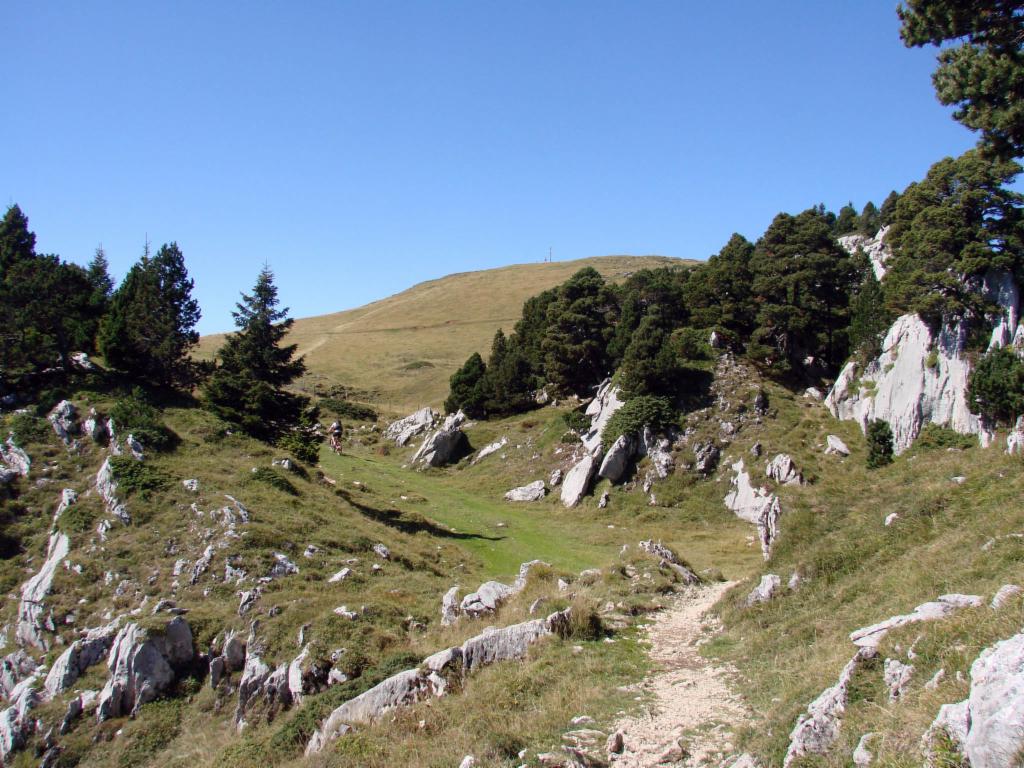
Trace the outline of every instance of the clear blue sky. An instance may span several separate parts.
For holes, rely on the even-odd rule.
[[[179,241],[204,312],[203,333],[231,328],[230,309],[266,260],[275,269],[282,299],[298,317],[350,308],[443,274],[543,259],[551,246],[557,259],[621,253],[707,258],[736,230],[754,240],[780,209],[795,212],[822,201],[835,210],[851,199],[858,207],[920,178],[935,159],[961,153],[975,141],[935,99],[930,80],[935,50],[908,50],[899,42],[895,3],[889,0],[693,2],[515,0],[312,2],[15,2],[4,8],[4,112],[0,122],[0,204],[20,203],[38,236],[38,248],[84,264],[101,242],[119,279],[141,253],[146,235],[153,244]]]

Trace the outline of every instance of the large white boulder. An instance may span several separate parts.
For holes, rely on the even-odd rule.
[[[547,491],[543,480],[538,480],[523,486],[517,487],[507,492],[504,496],[505,500],[516,502],[533,502],[541,500],[545,497]]]
[[[777,454],[775,457],[766,463],[765,473],[767,477],[782,485],[798,485],[802,483],[803,479],[794,462],[790,456],[786,454]]]
[[[71,688],[86,670],[106,658],[119,628],[120,619],[107,625],[88,630],[85,636],[73,642],[57,659],[49,671],[44,683],[45,697],[50,699]]]
[[[515,594],[515,590],[508,585],[495,581],[488,581],[483,584],[474,592],[466,595],[460,603],[460,613],[473,617],[477,617],[494,612],[500,604]]]
[[[466,415],[460,410],[455,414],[449,415],[440,427],[426,437],[412,459],[414,465],[437,467],[449,463],[463,445],[466,439],[461,427],[466,421]]]
[[[96,716],[99,721],[124,715],[135,715],[143,704],[153,700],[172,683],[175,677],[175,669],[191,661],[194,655],[191,629],[186,621],[179,616],[171,620],[161,633],[151,632],[134,623],[129,624],[119,631],[114,641],[108,657],[110,676],[99,697]]]
[[[620,435],[610,447],[605,455],[598,471],[598,475],[609,480],[614,483],[618,482],[624,477],[636,450],[636,439],[631,435]]]
[[[597,469],[599,459],[588,452],[567,472],[562,482],[560,494],[561,500],[565,507],[575,507],[589,490],[591,481]]]
[[[74,436],[78,431],[78,425],[76,419],[76,410],[73,404],[67,400],[61,400],[54,408],[47,417],[53,427],[54,431],[64,444],[70,446],[74,441]]]
[[[582,442],[589,453],[596,454],[601,452],[603,432],[609,420],[625,404],[620,396],[621,392],[618,386],[613,386],[611,380],[607,379],[598,387],[595,397],[588,405],[585,414],[591,417],[591,427],[582,437]]]
[[[480,449],[472,459],[471,464],[475,465],[483,459],[495,453],[500,450],[508,444],[508,436],[503,436],[502,438],[487,445]]]
[[[766,574],[761,577],[760,583],[747,595],[746,602],[747,607],[770,601],[781,589],[781,577],[775,574]]]
[[[393,441],[399,446],[404,446],[415,436],[424,432],[433,427],[439,418],[439,414],[429,407],[425,407],[404,418],[391,423],[384,431],[384,437]]]

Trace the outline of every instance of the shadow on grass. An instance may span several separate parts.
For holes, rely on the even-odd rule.
[[[348,491],[339,489],[334,492],[366,517],[380,523],[408,534],[414,534],[422,531],[436,537],[464,540],[476,539],[491,541],[502,541],[505,536],[490,536],[479,534],[459,533],[440,526],[415,513],[411,514],[392,509],[378,509],[362,503]]]

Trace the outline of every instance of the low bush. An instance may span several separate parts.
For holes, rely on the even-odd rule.
[[[7,421],[8,428],[13,435],[16,443],[20,446],[24,446],[30,443],[38,443],[46,441],[52,429],[46,420],[33,415],[27,412],[12,414]]]
[[[654,396],[638,396],[630,399],[610,418],[602,434],[602,441],[606,449],[621,435],[630,434],[639,434],[645,426],[657,431],[675,422],[675,413],[668,399]]]
[[[127,456],[115,456],[110,459],[113,475],[121,491],[130,495],[136,495],[143,499],[148,499],[153,493],[167,489],[171,484],[172,478],[151,464],[139,461]]]
[[[164,423],[158,410],[148,402],[141,390],[135,389],[131,395],[117,400],[111,409],[110,416],[113,421],[116,432],[120,437],[131,433],[146,449],[160,451],[170,450],[177,443],[177,437]]]
[[[358,421],[369,421],[374,422],[378,420],[378,415],[377,411],[368,406],[334,397],[326,397],[319,401],[321,406],[335,413],[340,417]]]
[[[252,473],[252,479],[270,486],[280,491],[293,496],[298,496],[300,491],[286,478],[273,469],[268,467],[258,467]]]

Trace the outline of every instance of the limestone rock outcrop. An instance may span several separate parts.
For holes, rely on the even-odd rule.
[[[489,628],[480,634],[467,640],[462,646],[445,649],[426,658],[418,667],[400,672],[336,708],[327,718],[309,741],[305,751],[307,756],[320,752],[325,746],[357,725],[371,722],[394,708],[445,695],[449,687],[449,680],[463,678],[481,666],[502,661],[523,659],[532,644],[543,637],[562,632],[568,623],[570,609],[551,614],[545,619],[537,619],[499,629]]]
[[[12,753],[25,747],[27,740],[35,730],[36,721],[31,712],[38,702],[35,686],[36,677],[30,677],[18,685],[10,695],[10,706],[0,712],[0,763],[4,763]]]
[[[88,630],[84,636],[74,642],[58,657],[49,671],[44,683],[45,696],[50,699],[70,689],[87,669],[103,660],[108,654],[121,622],[117,620],[107,625]]]
[[[438,429],[428,435],[412,458],[412,464],[424,467],[437,467],[451,462],[466,444],[466,437],[461,428],[466,422],[466,415],[460,410],[455,414],[449,415]]]
[[[1004,768],[1015,763],[1024,749],[1024,632],[997,643],[983,651],[971,666],[970,675],[971,686],[968,698],[957,704],[944,706],[926,737],[927,746],[938,731],[944,731],[967,759],[972,768]]]
[[[78,426],[76,418],[76,410],[73,404],[67,400],[62,400],[52,410],[47,417],[57,435],[66,446],[71,446],[74,442],[74,436],[78,431]]]
[[[767,560],[770,554],[772,544],[779,533],[779,519],[781,515],[781,507],[778,497],[763,488],[756,488],[751,484],[749,474],[745,468],[742,458],[732,465],[733,474],[732,488],[725,498],[725,506],[740,518],[756,525],[763,555]]]
[[[3,657],[0,661],[0,698],[7,699],[20,682],[33,674],[37,668],[36,662],[21,648]]]
[[[684,583],[692,585],[700,583],[700,579],[697,575],[675,552],[660,541],[646,540],[640,542],[638,546],[643,551],[661,560],[659,564],[675,571],[682,579]]]
[[[480,449],[473,458],[471,462],[474,465],[478,463],[483,459],[499,451],[508,444],[508,436],[503,436],[502,438],[487,445]]]
[[[27,453],[15,443],[13,436],[9,436],[5,442],[0,444],[0,458],[8,469],[18,475],[24,477],[28,477],[31,467],[31,460]]]
[[[614,414],[624,405],[624,401],[620,398],[620,391],[618,387],[613,385],[611,379],[607,379],[599,385],[594,398],[588,405],[585,414],[591,417],[591,425],[589,429],[582,437],[583,445],[592,456],[601,453],[603,432],[608,422]]]
[[[113,642],[107,661],[110,677],[99,695],[96,718],[101,721],[114,717],[136,714],[142,705],[153,700],[173,682],[176,671],[191,661],[194,655],[192,632],[187,622],[181,617],[175,617],[159,633],[147,630],[136,623],[130,623],[120,630]]]
[[[781,589],[781,577],[775,574],[766,574],[761,577],[760,583],[748,594],[745,602],[748,607],[770,601]]]
[[[388,425],[384,432],[384,437],[395,442],[399,446],[405,446],[413,437],[427,431],[434,426],[439,418],[439,414],[429,407],[425,407],[409,415]]]
[[[55,532],[50,535],[48,545],[46,559],[38,572],[22,586],[16,629],[16,639],[22,646],[32,646],[44,651],[49,649],[49,641],[43,633],[44,630],[54,631],[52,617],[43,618],[45,607],[43,602],[50,590],[56,570],[68,554],[70,543],[67,535],[62,532]]]
[[[850,254],[855,254],[858,249],[862,250],[869,259],[876,279],[881,281],[887,272],[886,264],[893,254],[883,240],[890,229],[886,226],[881,228],[874,236],[859,234],[845,235],[837,238],[837,242]]]
[[[598,468],[598,459],[588,453],[581,458],[566,474],[562,482],[560,494],[561,501],[565,507],[575,507],[589,490],[590,483]]]
[[[939,596],[935,601],[930,601],[917,606],[911,613],[894,616],[881,622],[854,631],[850,636],[850,640],[859,647],[876,649],[887,633],[893,629],[910,624],[941,619],[962,608],[983,606],[982,598],[975,595],[947,594]]]
[[[780,485],[799,485],[803,483],[803,478],[791,457],[786,454],[777,454],[774,458],[767,462],[765,471],[766,477],[773,480]]]
[[[621,481],[627,470],[636,450],[636,439],[631,435],[620,435],[609,448],[605,454],[597,473],[601,477],[605,478],[614,483]]]

